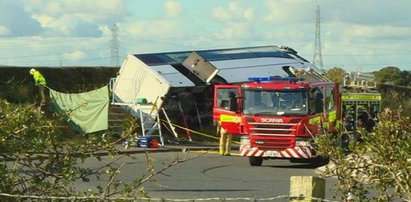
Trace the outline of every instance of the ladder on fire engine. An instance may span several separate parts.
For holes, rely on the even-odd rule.
[[[138,111],[142,133],[142,136],[159,137],[161,147],[162,146],[164,146],[164,140],[162,135],[161,126],[161,121],[159,116],[160,110],[157,106],[158,96],[154,103],[141,103],[137,104]],[[159,133],[157,134],[152,134],[157,131]]]

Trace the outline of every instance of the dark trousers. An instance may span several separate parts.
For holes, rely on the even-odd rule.
[[[40,100],[40,105],[45,105],[46,103],[45,91],[45,87],[44,85],[40,85],[38,86],[41,102]]]

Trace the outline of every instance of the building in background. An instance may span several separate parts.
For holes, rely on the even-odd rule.
[[[344,79],[344,86],[348,87],[367,88],[376,88],[377,84],[374,74],[371,72],[351,72],[347,73]]]

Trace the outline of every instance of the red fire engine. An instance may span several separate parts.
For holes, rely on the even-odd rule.
[[[255,166],[261,166],[264,159],[273,159],[277,158],[288,159],[292,161],[315,161],[318,157],[313,146],[313,137],[319,133],[321,127],[333,132],[336,126],[339,97],[338,87],[336,83],[325,81],[305,81],[299,78],[293,77],[288,78],[274,77],[256,77],[249,78],[249,82],[240,84],[220,85],[215,85],[214,97],[213,118],[228,134],[241,135],[240,155],[249,158],[250,165]]]

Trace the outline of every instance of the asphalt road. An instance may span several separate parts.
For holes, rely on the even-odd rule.
[[[215,153],[193,152],[189,152],[188,158],[198,157],[176,165],[167,169],[161,174],[157,175],[153,178],[155,181],[150,181],[143,184],[144,190],[148,193],[150,197],[156,198],[161,197],[171,199],[215,198],[213,197],[224,198],[253,197],[260,198],[268,198],[281,195],[289,195],[290,183],[289,181],[291,176],[318,176],[315,169],[305,164],[291,163],[287,160],[270,160],[264,161],[262,167],[253,167],[249,165],[247,158],[236,156],[221,156]],[[83,166],[93,168],[98,168],[113,161],[116,166],[125,163],[118,178],[125,181],[130,181],[143,175],[146,171],[148,165],[145,154],[134,154],[135,159],[124,156],[119,156],[115,158],[103,157],[101,162],[94,159],[88,159]],[[177,152],[163,152],[159,153],[149,153],[148,156],[154,160],[154,166],[156,170],[164,168],[177,158],[181,160],[186,158],[187,153]],[[107,184],[108,180],[106,176],[99,179],[92,178],[88,183],[79,182],[76,186],[79,189],[83,190]],[[336,181],[332,178],[326,179],[326,199],[332,199],[333,193],[330,188]]]

